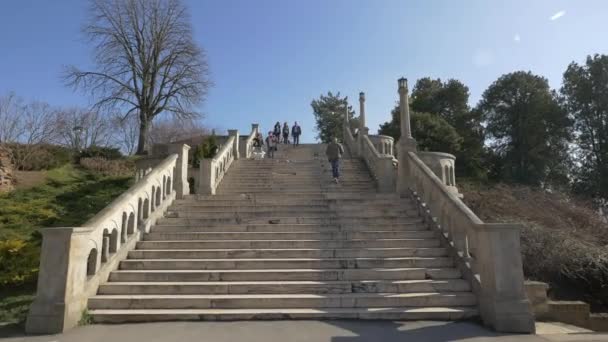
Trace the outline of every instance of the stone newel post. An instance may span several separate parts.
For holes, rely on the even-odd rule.
[[[360,92],[359,97],[360,106],[359,127],[360,131],[361,131],[366,127],[365,110],[365,94],[364,92]]]
[[[87,276],[87,253],[90,248],[91,241],[88,235],[93,229],[87,228],[58,227],[42,229],[43,239],[40,260],[40,270],[36,297],[30,308],[26,324],[26,331],[30,334],[45,334],[61,332],[77,325],[87,304],[87,295],[85,287]],[[100,266],[98,257],[95,267]]]
[[[176,192],[176,198],[181,199],[185,196],[190,194],[190,188],[188,180],[188,159],[189,151],[191,147],[185,144],[172,144],[168,146],[168,152],[178,154],[178,158],[176,162],[176,166],[174,174],[173,187]]]
[[[399,163],[398,167],[397,192],[402,195],[408,193],[408,188],[413,187],[413,184],[409,172],[410,167],[408,153],[411,152],[416,152],[417,148],[416,142],[411,133],[408,93],[407,79],[402,78],[398,80],[398,90],[400,97],[400,128],[401,136],[398,145],[398,159]]]
[[[234,137],[235,139],[233,147],[233,151],[234,159],[237,160],[239,159],[239,135],[238,130],[234,129],[229,129],[228,132],[229,136]]]
[[[360,107],[359,126],[359,130],[357,136],[357,141],[358,155],[360,155],[364,152],[363,146],[364,142],[363,137],[368,135],[369,130],[366,126],[365,111],[365,93],[360,91],[359,97]]]

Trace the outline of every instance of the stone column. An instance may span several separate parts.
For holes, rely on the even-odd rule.
[[[185,144],[171,144],[168,148],[169,153],[176,153],[178,156],[172,182],[174,188],[176,192],[176,198],[181,200],[185,196],[190,194],[190,189],[188,179],[188,158],[189,154],[190,146]]]
[[[237,160],[239,159],[239,142],[240,138],[239,135],[238,130],[234,129],[229,129],[228,132],[229,136],[234,137],[235,139],[233,147],[233,151],[234,159]]]
[[[87,278],[87,267],[88,253],[91,248],[89,235],[93,230],[89,228],[60,227],[40,229],[43,236],[41,252],[37,291],[35,299],[30,307],[25,328],[28,334],[55,334],[63,332],[77,325],[86,306],[88,298],[85,289]],[[96,269],[98,270],[101,250],[98,246],[97,251]]]
[[[409,174],[410,165],[409,164],[409,152],[417,152],[417,145],[415,139],[411,136],[410,118],[408,96],[408,90],[407,79],[402,78],[398,80],[398,90],[400,97],[400,126],[401,136],[398,145],[398,167],[397,192],[401,195],[406,195],[409,188],[415,186]]]
[[[359,125],[359,129],[362,130],[366,127],[365,108],[365,94],[364,92],[360,92],[359,97],[360,106],[360,110],[359,121],[360,119]]]

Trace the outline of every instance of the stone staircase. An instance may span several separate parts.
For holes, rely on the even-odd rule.
[[[413,203],[394,194],[378,193],[366,167],[360,160],[345,158],[342,164],[343,176],[339,185],[331,183],[330,168],[321,145],[302,145],[296,148],[281,145],[275,159],[239,160],[229,169],[215,196],[193,196],[175,201],[166,214],[137,245],[88,302],[89,312],[95,322],[123,322],[191,320],[298,319],[332,319],[347,318],[416,320],[420,319],[455,320],[478,316],[477,299],[433,231],[428,230],[416,213]]]

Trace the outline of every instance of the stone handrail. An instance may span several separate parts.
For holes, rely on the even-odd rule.
[[[396,160],[392,155],[384,154],[380,154],[376,149],[374,145],[371,141],[368,135],[361,135],[359,139],[363,139],[359,153],[366,163],[372,175],[376,181],[380,192],[394,192],[396,185]]]
[[[346,122],[343,126],[343,130],[344,142],[347,147],[351,153],[352,154],[356,155],[357,153],[357,145],[355,138],[354,138],[348,122]]]
[[[414,186],[411,190],[412,197],[416,200],[420,212],[426,223],[438,231],[450,250],[465,278],[470,281],[479,301],[480,312],[484,322],[499,331],[512,332],[534,332],[534,320],[525,293],[520,244],[520,224],[488,224],[479,219],[458,197],[454,192],[450,191],[428,166],[413,152],[408,152],[409,175]]]
[[[29,313],[26,325],[27,333],[55,333],[62,332],[77,325],[85,309],[89,297],[96,294],[100,283],[107,281],[110,272],[116,269],[120,261],[125,259],[128,253],[164,212],[174,199],[185,195],[179,191],[188,191],[182,185],[186,178],[183,163],[187,161],[188,145],[183,145],[180,152],[171,154],[81,227],[46,228],[41,230],[43,236],[40,260],[37,294]]]
[[[253,140],[257,134],[259,130],[259,125],[257,124],[252,124],[252,129],[250,134],[247,138],[245,142],[240,148],[240,153],[242,157],[246,158],[250,158],[253,151],[253,145],[254,141]]]
[[[232,135],[217,154],[214,158],[205,159],[201,160],[200,169],[200,188],[199,194],[206,195],[215,195],[218,186],[235,158],[235,151],[238,151],[238,136]]]

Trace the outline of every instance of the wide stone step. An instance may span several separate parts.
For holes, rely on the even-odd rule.
[[[453,277],[451,271],[435,271],[436,277],[426,276],[433,274],[426,271],[434,272],[423,268],[378,268],[376,269],[305,269],[241,270],[119,270],[111,272],[109,281],[128,282],[136,281],[169,282],[236,281],[265,281],[271,279],[276,281],[293,280],[326,281],[351,280],[418,280],[429,279],[457,279],[461,276]]]
[[[366,231],[344,232],[153,232],[149,233],[144,236],[144,241],[157,241],[170,240],[174,241],[189,240],[296,240],[300,239],[305,240],[340,240],[363,239],[418,239],[433,238],[437,236],[434,231],[425,230],[427,231]]]
[[[318,319],[349,319],[372,320],[462,320],[477,317],[479,314],[476,307],[385,307],[383,308],[345,308],[301,309],[202,309],[170,310],[166,309],[148,310],[90,310],[89,314],[95,323],[124,323],[147,322],[180,321],[222,321],[245,320],[272,320],[299,319],[303,320]]]
[[[412,222],[410,223],[401,223],[397,225],[353,225],[349,226],[331,225],[305,224],[265,224],[243,225],[223,225],[219,226],[185,225],[156,225],[152,227],[151,231],[155,233],[164,232],[211,232],[220,230],[223,232],[345,232],[368,231],[420,231],[429,229],[421,222]]]
[[[293,293],[326,294],[365,293],[403,293],[426,292],[462,292],[471,291],[469,283],[461,279],[449,279],[447,280],[374,280],[352,281],[291,281],[223,282],[186,282],[182,283],[162,282],[112,282],[100,285],[98,294],[103,295],[130,294],[152,295],[157,294],[165,295],[174,294],[285,294]]]
[[[338,258],[318,259],[306,258],[266,259],[150,259],[129,259],[120,262],[119,269],[124,270],[216,270],[227,269],[240,270],[263,269],[312,269],[316,268],[325,269],[360,269],[384,267],[389,268],[437,268],[454,266],[450,257],[401,257],[385,258]]]
[[[89,298],[88,305],[90,310],[101,309],[206,309],[212,308],[221,309],[260,308],[367,308],[393,306],[420,307],[447,306],[471,306],[476,305],[476,298],[472,293],[456,292],[445,293],[437,292],[427,293],[360,293],[319,295],[315,294],[243,294],[213,295],[99,295]]]
[[[439,247],[441,242],[437,239],[385,239],[365,240],[360,240],[240,240],[186,241],[141,241],[137,242],[137,249],[220,249],[225,248],[248,249],[259,249],[278,248],[282,249],[293,248],[315,248],[322,249],[345,248],[371,248],[392,247],[409,248],[432,247]]]
[[[128,255],[130,259],[201,259],[244,258],[346,258],[369,257],[438,257],[447,256],[447,250],[444,248],[358,248],[356,249],[235,249],[199,250],[195,249],[189,250],[136,250],[130,251]]]
[[[291,224],[336,224],[347,225],[370,224],[381,224],[383,225],[414,222],[418,217],[413,214],[409,215],[382,215],[366,217],[339,217],[335,216],[331,217],[327,215],[320,217],[309,217],[305,216],[297,217],[268,216],[262,217],[249,217],[238,215],[234,215],[231,217],[226,217],[186,218],[178,218],[167,217],[161,218],[156,222],[159,224],[167,224],[174,225],[178,224],[189,225],[200,225],[223,224],[231,225],[240,224],[256,224],[260,223]]]

